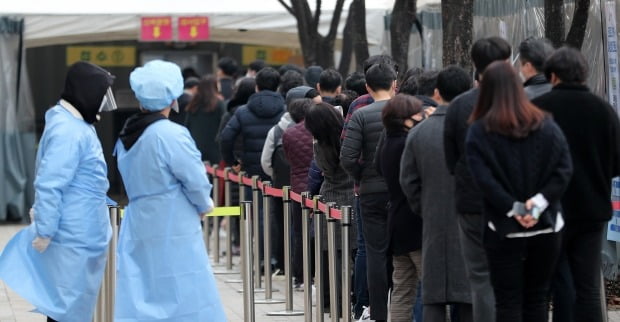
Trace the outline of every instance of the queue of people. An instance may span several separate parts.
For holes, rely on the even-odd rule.
[[[337,252],[338,267],[344,260],[354,263],[351,273],[337,269],[337,281],[353,275],[352,314],[357,321],[430,322],[449,321],[547,322],[552,298],[554,321],[603,322],[604,300],[601,296],[601,242],[611,213],[611,179],[620,175],[620,121],[610,105],[585,87],[589,64],[578,50],[565,47],[554,49],[545,39],[527,39],[519,45],[519,68],[510,65],[511,47],[502,37],[477,39],[470,51],[475,77],[456,65],[437,71],[414,68],[403,72],[388,55],[371,56],[363,65],[363,70],[344,77],[332,68],[283,66],[277,70],[257,60],[242,78],[235,79],[239,65],[229,56],[218,61],[218,76],[184,77],[176,64],[155,60],[133,70],[129,82],[140,105],[140,112],[130,117],[121,131],[114,152],[129,200],[119,237],[115,321],[227,321],[202,237],[201,219],[213,209],[212,186],[204,170],[203,160],[272,181],[276,187],[289,186],[296,193],[308,191],[340,206],[353,205],[352,258],[344,258]],[[106,261],[109,229],[106,166],[93,125],[103,112],[116,109],[111,87],[115,76],[94,64],[79,62],[70,67],[60,101],[46,113],[46,124],[37,156],[36,197],[31,212],[32,224],[15,235],[0,256],[0,278],[52,321],[83,321],[92,316]],[[321,280],[303,280],[300,206],[292,203],[293,273],[295,290],[329,283],[328,269]],[[270,214],[258,212],[261,230],[264,216],[271,216],[272,258],[261,258],[261,265],[271,265],[280,273],[284,271],[282,202],[275,201]],[[343,300],[325,292],[323,306]]]

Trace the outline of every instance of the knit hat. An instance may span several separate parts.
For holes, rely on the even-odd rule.
[[[307,85],[315,89],[318,82],[319,82],[320,76],[323,70],[323,68],[319,66],[311,66],[306,69],[304,76]]]
[[[305,98],[307,93],[311,90],[312,90],[312,88],[308,86],[299,86],[289,90],[287,93],[285,101],[287,106],[294,100],[299,99]]]

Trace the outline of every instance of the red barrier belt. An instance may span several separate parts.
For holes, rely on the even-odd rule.
[[[245,186],[250,186],[251,188],[252,184],[252,179],[248,177],[243,177],[242,180],[242,184],[247,185]]]
[[[336,219],[342,219],[342,216],[341,211],[342,210],[333,208],[331,209],[330,210],[329,217]]]
[[[290,191],[290,199],[296,202],[300,203],[302,202],[302,198],[301,195],[296,193],[292,191]]]
[[[620,211],[620,201],[612,201],[612,207],[614,211]]]
[[[269,196],[281,198],[283,197],[283,193],[282,189],[279,189],[271,187],[265,187],[264,193]]]
[[[263,182],[259,180],[257,183],[258,189],[259,189],[269,196],[283,198],[283,190],[268,186],[264,186]],[[234,174],[232,171],[228,173],[228,179],[233,182],[240,183],[252,187],[252,178],[246,177],[241,177],[237,174]],[[206,172],[211,175],[221,178],[225,178],[225,171],[218,169],[217,171],[212,167],[206,164],[205,163]],[[329,217],[336,219],[342,219],[342,213],[340,209],[333,208],[329,210]],[[301,204],[302,200],[301,195],[290,190],[290,199]],[[327,213],[328,206],[322,202],[318,202],[318,209],[324,213]],[[314,207],[314,200],[310,199],[305,199],[305,207],[313,209]],[[620,201],[614,201],[612,203],[614,210],[620,210]]]

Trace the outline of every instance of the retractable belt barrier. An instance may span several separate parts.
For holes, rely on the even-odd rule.
[[[219,179],[223,179],[225,183],[224,195],[226,207],[216,207],[209,217],[235,216],[241,213],[241,273],[244,287],[239,292],[244,293],[244,322],[255,321],[255,304],[266,304],[285,303],[284,311],[268,312],[268,316],[282,316],[305,315],[305,321],[312,321],[312,296],[316,301],[315,321],[324,321],[324,293],[329,295],[330,301],[331,321],[339,321],[338,311],[342,312],[342,319],[347,322],[351,321],[351,285],[350,244],[349,239],[352,213],[350,205],[344,205],[339,208],[335,203],[328,203],[321,201],[321,196],[311,196],[306,192],[299,194],[292,191],[287,185],[281,189],[272,187],[271,182],[261,182],[258,176],[247,177],[243,171],[236,175],[229,167],[222,169],[205,163],[206,171],[211,176],[218,193],[213,195],[219,199]],[[270,260],[271,250],[270,212],[273,198],[281,198],[283,203],[285,285],[284,300],[273,299],[272,281]],[[302,235],[304,290],[304,311],[294,311],[293,306],[292,256],[291,225],[291,207],[293,202],[300,204],[302,211]],[[214,236],[214,250],[218,254],[212,254],[215,263],[219,263],[219,221],[210,228],[209,224],[205,226],[205,242],[208,243],[209,235]],[[315,247],[314,268],[315,294],[312,287],[311,234],[312,221],[314,221]],[[230,206],[231,183],[239,184],[239,199],[241,207]],[[232,270],[231,248],[231,225],[230,220],[227,226],[227,269]],[[322,251],[324,241],[327,241],[328,263],[329,272],[323,272],[323,262]],[[338,278],[337,253],[336,242],[341,244],[342,276]],[[260,243],[259,216],[261,198],[263,203],[263,244]],[[265,299],[255,299],[253,295],[258,292],[265,292]],[[329,273],[329,282],[327,286],[322,283],[324,273]],[[336,228],[341,225],[341,240],[336,240]],[[247,189],[252,189],[252,200],[245,200]],[[262,277],[260,257],[263,246],[264,264]],[[327,221],[327,230],[323,233],[322,226]],[[336,307],[340,301],[342,305],[341,310]],[[342,296],[342,302],[337,298]]]

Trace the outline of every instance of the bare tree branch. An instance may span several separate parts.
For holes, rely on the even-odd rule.
[[[314,28],[317,29],[318,29],[321,12],[321,8],[322,2],[321,0],[316,0],[316,6],[314,18],[313,24],[314,22]]]
[[[297,16],[293,9],[288,4],[283,1],[285,0],[278,0],[279,4],[280,2],[288,12],[295,17]]]
[[[339,0],[336,2],[336,6],[334,10],[331,22],[329,31],[326,37],[327,39],[334,40],[336,37],[339,22],[344,4],[344,0]]]

